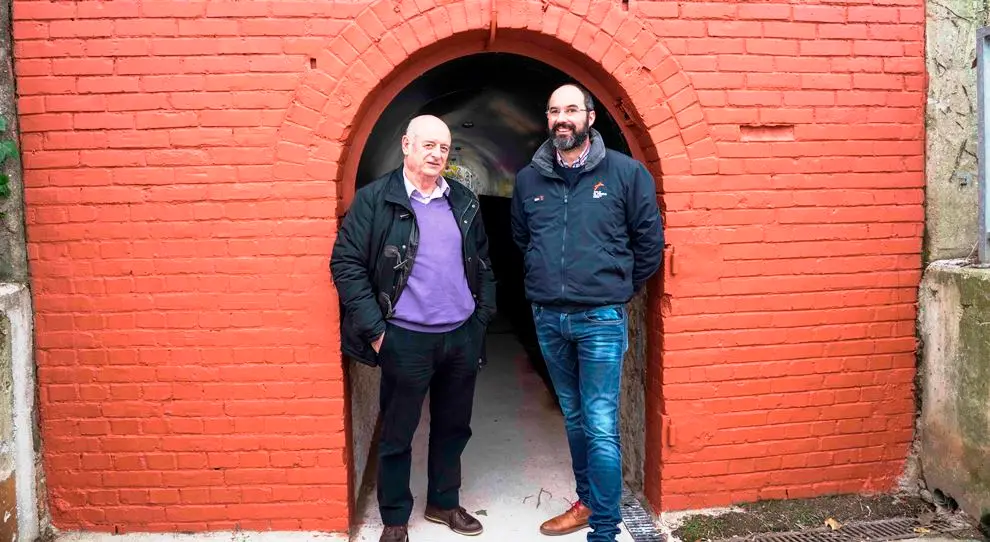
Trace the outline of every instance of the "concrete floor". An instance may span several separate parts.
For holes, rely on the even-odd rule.
[[[503,542],[547,541],[574,542],[586,540],[588,530],[561,537],[545,537],[537,530],[543,521],[568,509],[576,497],[562,418],[542,380],[529,366],[521,346],[511,334],[495,331],[488,336],[489,363],[479,375],[472,422],[473,436],[463,456],[461,504],[484,524],[485,531],[478,537],[465,537],[423,519],[426,489],[426,468],[429,416],[426,407],[414,440],[411,489],[416,500],[410,522],[410,542],[484,541]],[[365,508],[363,521],[352,540],[363,542],[376,542],[383,530],[373,491]],[[623,529],[618,541],[632,542],[632,537]]]

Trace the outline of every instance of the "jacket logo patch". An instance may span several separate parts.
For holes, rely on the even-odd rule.
[[[544,201],[545,197],[544,195],[537,195],[539,196],[535,196],[533,200],[535,202],[539,202]]]
[[[603,182],[599,181],[594,185],[593,190],[593,199],[599,199],[603,197],[607,196],[607,192],[604,191],[605,187]]]

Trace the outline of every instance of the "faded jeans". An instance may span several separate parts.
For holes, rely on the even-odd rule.
[[[558,312],[548,307],[533,304],[533,312],[538,340],[563,411],[578,498],[593,511],[588,522],[592,530],[586,539],[590,542],[613,542],[619,532],[622,479],[621,452],[618,423],[619,401],[623,356],[628,347],[627,318],[625,307],[621,305],[610,305],[573,313]]]

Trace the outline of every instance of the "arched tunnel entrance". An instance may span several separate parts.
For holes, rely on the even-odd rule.
[[[479,196],[497,285],[498,315],[488,330],[487,345],[489,363],[479,376],[473,420],[473,435],[463,459],[464,492],[483,493],[487,502],[466,502],[462,505],[487,507],[489,515],[496,503],[515,498],[538,501],[574,499],[574,491],[563,421],[536,339],[529,304],[524,295],[522,255],[509,236],[509,206],[516,172],[525,166],[547,136],[546,101],[556,87],[575,80],[558,69],[528,57],[507,53],[480,53],[454,59],[430,69],[403,88],[378,117],[361,152],[356,174],[356,190],[401,165],[400,139],[410,118],[427,113],[443,118],[453,133],[447,176],[465,183]],[[630,303],[630,348],[624,363],[621,424],[625,484],[635,493],[643,493],[646,341],[643,295]],[[377,513],[374,492],[375,479],[374,438],[378,407],[378,372],[351,362],[349,369],[353,482],[357,495],[354,521],[374,523]],[[601,103],[610,97],[596,95],[596,128],[608,147],[630,155],[630,148],[618,124]],[[428,432],[428,407],[413,446],[414,463],[411,487],[420,507],[425,493],[426,436]],[[546,505],[536,510],[537,517],[552,515]],[[527,485],[506,491],[507,483]]]

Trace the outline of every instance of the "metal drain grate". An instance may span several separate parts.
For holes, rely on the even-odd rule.
[[[621,514],[623,523],[635,542],[664,542],[664,538],[658,530],[652,516],[643,507],[641,503],[629,490],[624,484],[623,489],[621,505]]]
[[[898,518],[894,519],[847,524],[835,531],[826,528],[803,531],[780,533],[771,533],[730,538],[722,542],[880,542],[915,538],[921,535],[914,529],[922,527],[917,518]],[[930,524],[924,527],[931,532],[937,532],[946,533],[961,529],[960,525],[947,519],[937,518]]]

